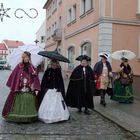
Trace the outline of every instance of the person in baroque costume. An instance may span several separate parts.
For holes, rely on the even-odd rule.
[[[120,68],[118,72],[117,73],[116,80],[114,82],[114,93],[112,98],[111,99],[120,103],[132,103],[134,102],[133,89],[132,85],[133,81],[133,72],[131,67],[129,63],[127,58],[123,57],[122,59],[122,63],[120,64]]]
[[[85,108],[84,113],[88,115],[90,114],[89,108],[90,109],[94,109],[93,94],[95,90],[94,84],[94,80],[92,68],[88,65],[88,61],[89,61],[92,59],[85,55],[81,55],[75,60],[81,61],[81,64],[74,69],[70,77],[70,79],[66,96],[66,103],[69,107],[78,108],[78,112],[81,113],[83,107]]]
[[[107,60],[109,56],[107,55],[109,54],[107,54],[103,52],[104,53],[99,54],[99,55],[101,58],[101,60],[95,64],[93,71],[94,71],[94,75],[96,82],[96,93],[100,95],[101,99],[100,97],[100,104],[104,106],[104,107],[106,106],[105,97],[106,93],[109,92],[109,87],[111,92],[112,87],[112,83],[110,84],[110,79],[113,75],[112,72],[112,68],[110,64]],[[110,85],[110,87],[108,86]]]
[[[9,94],[4,106],[2,113],[2,116],[8,121],[10,121],[20,123],[29,123],[37,120],[38,118],[37,108],[36,91],[40,91],[40,84],[38,76],[36,70],[31,63],[31,55],[29,52],[25,51],[22,55],[22,62],[17,65],[12,72],[8,80],[6,85],[10,88],[10,94]]]
[[[65,91],[63,79],[61,71],[61,69],[60,65],[58,61],[54,59],[53,58],[50,62],[50,67],[47,68],[43,76],[41,84],[41,90],[38,95],[39,108],[38,115],[40,120],[46,123],[54,123],[62,121],[65,121],[69,119],[69,112],[65,103]]]

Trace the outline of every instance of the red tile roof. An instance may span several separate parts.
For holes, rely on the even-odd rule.
[[[19,41],[17,40],[18,41],[12,40],[3,40],[8,47],[9,48],[16,48],[23,45],[25,44],[21,41]]]
[[[0,43],[0,50],[7,50],[7,49],[4,43]]]

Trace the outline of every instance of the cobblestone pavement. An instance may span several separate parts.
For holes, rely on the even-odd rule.
[[[6,122],[0,115],[0,140],[138,140],[138,138],[137,138],[130,133],[119,127],[115,124],[105,118],[94,111],[92,111],[91,115],[88,116],[84,114],[85,113],[80,114],[74,109],[70,109],[71,117],[72,118],[68,121],[59,123],[51,124],[45,124],[39,121],[31,124],[18,124]],[[9,71],[0,71],[0,113],[1,111],[4,103],[8,94],[8,88],[6,88],[5,83],[9,74]]]

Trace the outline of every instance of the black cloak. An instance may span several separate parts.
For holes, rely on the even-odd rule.
[[[77,66],[74,70],[71,75],[70,80],[68,87],[67,94],[66,93],[66,98],[65,98],[67,106],[78,108],[84,107],[86,106],[88,108],[92,108],[93,110],[94,106],[93,99],[93,94],[95,90],[94,80],[93,73],[93,72],[90,66],[86,66],[85,69],[86,74],[85,75],[87,76],[84,76],[84,73],[83,68],[80,64],[79,66]]]
[[[56,69],[48,68],[45,72],[42,79],[41,86],[41,91],[39,92],[37,97],[38,101],[38,103],[39,107],[42,101],[44,96],[48,89],[53,89],[55,88],[62,93],[63,98],[65,98],[65,91],[64,84],[62,76],[61,69],[59,68]]]

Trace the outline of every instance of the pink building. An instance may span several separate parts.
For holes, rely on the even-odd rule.
[[[98,53],[104,51],[108,53],[112,53],[114,51],[122,49],[128,49],[136,53],[137,57],[133,60],[130,63],[133,69],[135,77],[134,86],[138,91],[138,85],[137,85],[140,81],[140,21],[140,0],[66,0],[68,1],[62,0],[48,0],[44,6],[44,9],[46,9],[46,32],[47,36],[46,47],[47,50],[54,50],[58,46],[60,52],[69,58],[71,62],[70,64],[63,64],[63,68],[65,71],[65,75],[69,75],[71,71],[79,62],[75,61],[76,57],[81,54],[86,54],[92,58],[91,65],[92,67],[98,60]],[[118,69],[120,61],[112,60],[110,59],[114,71]]]

